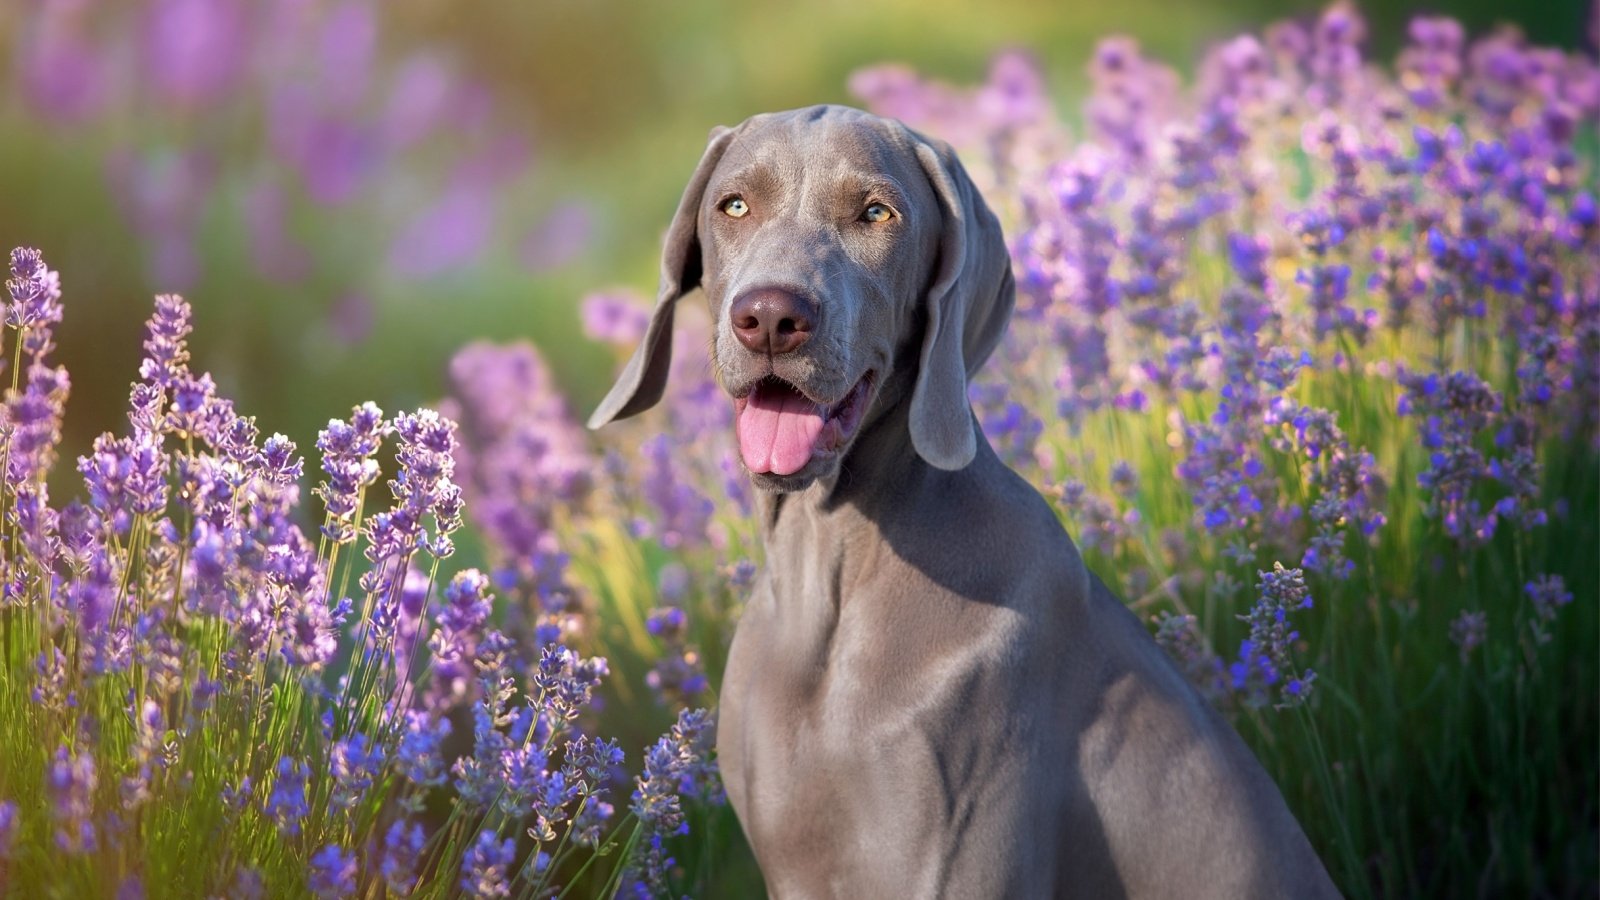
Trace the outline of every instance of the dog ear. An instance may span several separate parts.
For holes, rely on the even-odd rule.
[[[708,145],[683,194],[664,240],[658,297],[642,341],[623,369],[614,385],[587,421],[589,429],[597,429],[614,420],[633,416],[654,406],[662,397],[670,368],[674,311],[678,298],[699,286],[702,274],[701,250],[697,227],[701,201],[709,179],[735,134],[735,129],[719,127],[712,130]]]
[[[911,398],[908,427],[916,453],[931,465],[944,470],[958,470],[969,464],[976,454],[976,427],[967,394],[967,379],[981,367],[1000,340],[1015,304],[1015,289],[1010,260],[998,220],[980,196],[952,149],[941,141],[920,140],[915,150],[940,202],[943,218],[938,254],[938,269],[926,298],[926,325],[920,353],[920,365]]]

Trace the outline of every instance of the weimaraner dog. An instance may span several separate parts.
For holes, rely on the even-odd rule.
[[[1276,787],[1234,731],[1191,689],[1133,614],[1090,572],[1045,500],[992,452],[969,406],[966,384],[999,341],[1014,305],[1014,282],[1000,228],[949,147],[889,120],[841,106],[765,114],[714,132],[666,236],[659,297],[643,342],[589,422],[593,428],[656,404],[668,373],[674,305],[698,285],[714,313],[714,368],[733,405],[742,461],[758,488],[767,563],[736,629],[722,685],[718,748],[726,789],[773,896],[785,898],[1014,897],[1320,898],[1338,893]]]

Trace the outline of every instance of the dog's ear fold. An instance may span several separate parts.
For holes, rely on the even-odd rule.
[[[920,365],[911,398],[908,426],[915,450],[927,463],[944,470],[959,470],[971,462],[976,452],[975,425],[967,395],[967,379],[981,367],[1000,340],[1015,304],[1015,289],[1010,260],[998,220],[980,196],[952,149],[941,141],[920,140],[915,150],[940,202],[943,219],[938,251],[938,268],[926,297],[926,325],[920,353]]]
[[[701,250],[697,227],[699,210],[706,185],[735,133],[734,129],[719,127],[712,130],[708,145],[683,194],[664,241],[658,297],[642,341],[623,369],[613,387],[587,421],[588,428],[596,429],[616,419],[630,417],[653,407],[663,395],[670,368],[674,311],[679,297],[699,286],[702,274]]]

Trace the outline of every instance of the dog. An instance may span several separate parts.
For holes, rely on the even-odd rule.
[[[764,115],[713,132],[665,237],[659,296],[641,344],[589,421],[592,429],[655,405],[667,382],[674,305],[699,286],[714,316],[714,369],[735,410],[740,455],[758,492],[765,565],[735,631],[719,700],[718,757],[727,792],[773,897],[871,897],[1331,897],[1339,894],[1273,782],[1234,731],[1187,684],[1142,624],[1086,566],[1046,501],[992,452],[969,405],[966,385],[1000,340],[1014,306],[1014,282],[1001,228],[949,146],[892,121],[845,106],[816,106]]]

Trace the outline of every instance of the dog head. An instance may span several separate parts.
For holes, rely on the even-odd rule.
[[[965,385],[1000,340],[1014,303],[1014,284],[1000,227],[950,148],[890,120],[845,107],[821,106],[754,117],[732,129],[716,129],[682,199],[665,239],[659,295],[644,340],[588,423],[592,428],[646,410],[660,400],[669,368],[673,311],[681,295],[701,286],[714,319],[714,362],[719,381],[733,402],[742,461],[759,487],[795,491],[835,472],[866,424],[904,402],[916,454],[941,469],[961,469],[973,459],[977,440]]]

